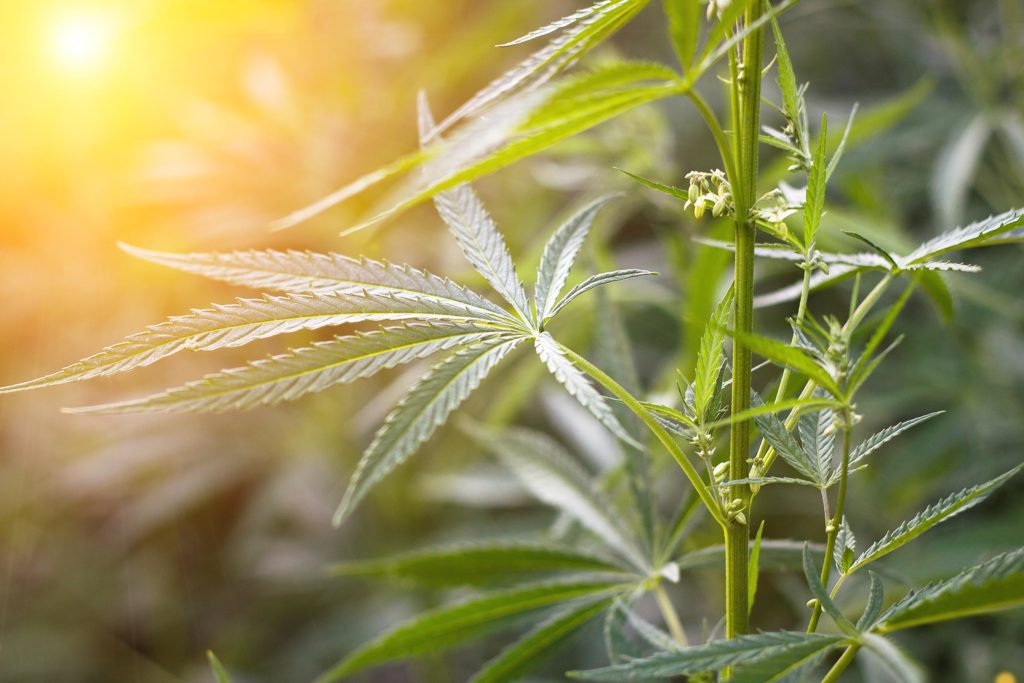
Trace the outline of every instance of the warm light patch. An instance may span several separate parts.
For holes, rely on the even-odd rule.
[[[995,683],[1017,683],[1017,679],[1012,673],[1006,672],[1002,672],[997,675],[995,679]]]
[[[79,15],[59,18],[52,29],[51,44],[54,56],[60,65],[69,70],[77,72],[92,71],[102,64],[108,51],[111,34],[109,24],[97,16]]]

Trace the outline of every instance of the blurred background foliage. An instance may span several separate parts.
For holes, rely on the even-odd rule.
[[[390,258],[458,276],[468,270],[430,210],[418,210],[385,229],[338,238],[374,198],[354,202],[289,233],[268,231],[270,221],[414,147],[415,92],[426,88],[439,112],[448,111],[523,53],[492,46],[578,7],[568,0],[119,0],[4,0],[0,5],[0,218],[3,228],[0,252],[0,376],[5,384],[44,373],[162,317],[240,293],[134,261],[116,249],[118,240],[160,249],[311,248]],[[458,539],[561,532],[453,428],[376,492],[354,522],[334,532],[329,517],[364,443],[411,375],[393,375],[275,409],[205,418],[63,417],[56,409],[146,392],[223,366],[227,354],[190,356],[138,375],[137,386],[114,380],[3,398],[0,413],[0,680],[21,683],[210,681],[203,651],[212,647],[241,681],[300,682],[397,619],[436,603],[440,595],[403,586],[328,577],[328,564]],[[800,79],[811,81],[810,104],[838,122],[859,101],[856,144],[839,169],[830,205],[827,247],[842,247],[840,227],[851,227],[894,249],[974,219],[1024,203],[1024,10],[1021,0],[923,0],[911,3],[802,1],[782,22]],[[938,408],[950,412],[896,441],[856,487],[851,515],[862,538],[873,537],[947,491],[993,476],[1020,461],[1024,430],[1024,264],[1018,247],[971,254],[986,270],[979,276],[949,275],[950,300],[936,306],[919,296],[902,324],[909,336],[863,402],[864,432]],[[519,257],[536,261],[545,228],[585,196],[618,188],[628,195],[603,222],[590,259],[673,272],[652,286],[617,291],[649,388],[664,391],[674,368],[691,365],[699,332],[725,276],[726,257],[688,241],[700,228],[677,207],[627,181],[613,166],[681,185],[684,172],[713,164],[714,151],[694,111],[682,101],[640,111],[479,184]],[[990,681],[1001,669],[1024,675],[1024,625],[1014,613],[915,631],[902,642],[945,681]],[[887,567],[917,584],[1024,541],[1024,505],[1019,482],[964,518],[947,525]],[[542,372],[511,365],[467,411],[478,418],[527,423],[564,439],[595,468],[608,467],[606,450],[572,406],[544,390]],[[767,537],[813,537],[820,533],[814,498],[780,489],[763,495]],[[457,681],[499,648],[494,640],[483,647],[370,673],[373,681]],[[800,578],[782,573],[768,576],[753,617],[763,628],[783,627],[802,615]],[[610,48],[631,56],[670,59],[660,12],[653,4]],[[701,571],[675,588],[689,625],[719,608],[706,602],[719,575]],[[557,670],[603,662],[601,633],[593,628],[564,650],[544,680],[558,680]],[[581,305],[557,334],[583,348],[591,334],[592,312]],[[797,274],[765,267],[762,292],[791,283]],[[665,502],[682,495],[684,480],[670,469],[662,479]],[[842,308],[842,290],[815,297],[815,311]]]

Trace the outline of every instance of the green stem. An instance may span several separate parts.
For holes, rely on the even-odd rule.
[[[836,683],[842,674],[850,665],[861,647],[859,643],[853,643],[847,647],[843,654],[822,680],[821,683]]]
[[[660,610],[671,634],[678,644],[685,647],[689,645],[689,643],[675,609],[672,603],[662,585],[659,584],[655,589],[655,596]]]
[[[727,522],[707,485],[677,443],[650,412],[629,392],[604,372],[581,356],[565,346],[559,344],[559,348],[573,364],[607,389],[638,417],[673,457],[689,480],[695,491],[707,508],[714,519],[723,527],[727,526]]]
[[[733,100],[739,111],[733,111],[733,118],[739,125],[734,132],[738,177],[733,189],[736,215],[735,232],[735,297],[732,324],[740,334],[751,335],[753,330],[754,252],[757,228],[749,217],[756,198],[761,97],[761,70],[763,46],[763,28],[749,32],[742,42],[742,54],[731,61]],[[749,627],[748,564],[749,540],[749,527],[745,512],[731,516],[725,532],[726,566],[726,637],[733,638],[747,632]],[[733,345],[731,414],[740,414],[750,408],[751,367],[751,350],[738,341]],[[751,437],[750,421],[743,421],[733,425],[730,431],[729,477],[737,481],[747,476]],[[728,493],[732,501],[739,501],[740,510],[746,507],[750,496],[749,485],[733,485]],[[748,26],[758,21],[764,11],[764,0],[756,0],[746,9],[745,22]]]
[[[849,410],[844,417],[846,423],[843,429],[843,445],[839,487],[835,510],[832,517],[827,526],[827,539],[821,577],[822,585],[827,588],[830,577],[836,540],[842,524],[847,488],[850,456],[850,441],[851,431]],[[816,630],[822,611],[821,603],[816,603],[807,629],[807,633],[812,633]]]

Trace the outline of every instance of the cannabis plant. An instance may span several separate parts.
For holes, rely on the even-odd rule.
[[[171,254],[124,246],[128,252],[148,261],[268,293],[172,318],[46,377],[5,388],[13,392],[100,377],[147,366],[182,350],[213,351],[297,331],[360,324],[357,330],[138,399],[78,409],[78,413],[213,412],[277,404],[439,355],[386,417],[355,470],[333,521],[340,526],[379,482],[422,448],[496,368],[518,350],[530,354],[620,444],[623,466],[595,475],[561,444],[542,432],[463,419],[456,427],[510,471],[527,492],[577,530],[561,541],[502,541],[418,550],[386,560],[348,563],[335,568],[336,575],[382,575],[436,586],[476,588],[474,595],[401,624],[341,659],[318,683],[341,679],[387,662],[443,650],[525,623],[533,625],[475,674],[473,681],[508,681],[524,676],[541,656],[588,623],[602,617],[609,667],[570,674],[586,680],[642,680],[687,676],[696,681],[837,681],[861,653],[898,681],[923,681],[926,675],[889,636],[897,631],[1024,604],[1024,548],[982,560],[954,576],[889,599],[879,561],[942,522],[984,501],[1021,467],[940,499],[879,538],[859,545],[845,507],[859,474],[891,439],[938,414],[925,414],[856,440],[859,395],[901,338],[889,339],[894,325],[916,288],[942,297],[944,272],[976,272],[949,254],[1024,239],[1024,210],[1013,210],[944,233],[905,253],[892,253],[864,235],[846,233],[865,249],[841,254],[818,248],[829,183],[855,126],[852,112],[843,134],[829,136],[827,119],[813,122],[777,19],[795,0],[665,0],[663,13],[678,65],[608,60],[569,74],[571,68],[649,5],[649,0],[603,0],[507,44],[547,43],[438,123],[420,97],[420,149],[279,222],[291,227],[378,183],[394,184],[386,203],[364,229],[431,198],[455,242],[489,290],[479,292],[413,266],[329,254],[289,251]],[[613,269],[580,279],[572,273],[599,213],[614,197],[591,200],[550,234],[529,294],[501,233],[469,183],[644,104],[674,97],[687,98],[702,116],[721,155],[721,168],[688,171],[682,187],[632,174],[638,192],[663,192],[682,209],[732,224],[732,240],[701,239],[702,248],[733,252],[735,277],[705,324],[693,368],[679,371],[674,392],[642,386],[616,304],[599,288],[654,274],[642,269]],[[769,562],[801,571],[808,599],[806,624],[795,630],[759,632],[749,624],[762,564]],[[807,487],[819,491],[823,526],[819,537],[793,542],[758,524],[757,496],[767,486]],[[760,296],[765,305],[797,301],[786,342],[754,333],[754,267],[758,258],[789,263],[800,277],[794,285]],[[700,614],[708,627],[689,634],[666,588],[688,571],[714,566],[724,573],[724,615]],[[578,298],[592,293],[598,300],[598,361],[557,339],[563,314]],[[850,280],[849,305],[840,315],[811,312],[811,292]],[[786,160],[788,178],[765,188],[758,159],[765,144]],[[726,83],[725,121],[695,88],[708,75]],[[667,454],[682,473],[668,499],[654,483]],[[641,615],[638,604],[649,596],[661,612],[664,629]],[[722,540],[694,548],[702,519]],[[774,71],[779,101],[768,101],[761,84]],[[754,354],[780,372],[754,376]],[[765,59],[767,37],[774,39],[774,60]],[[760,122],[766,103],[773,111],[771,125]],[[227,671],[212,657],[218,677],[227,681]]]

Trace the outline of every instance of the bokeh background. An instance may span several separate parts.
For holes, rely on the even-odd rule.
[[[437,111],[447,111],[529,50],[492,47],[582,5],[566,0],[67,0],[0,0],[0,384],[49,372],[168,315],[245,293],[137,262],[117,249],[117,241],[173,251],[291,246],[381,256],[458,276],[468,274],[432,212],[418,209],[382,230],[339,238],[374,198],[360,199],[292,231],[272,233],[268,223],[413,147],[415,93],[427,89]],[[439,595],[403,586],[326,576],[326,565],[449,540],[546,531],[553,519],[494,474],[494,466],[455,434],[446,433],[374,494],[351,525],[331,530],[330,516],[359,452],[409,377],[392,375],[276,409],[204,418],[91,418],[60,415],[58,408],[141,394],[282,346],[269,343],[255,350],[183,357],[130,376],[0,399],[0,680],[15,683],[147,683],[210,681],[204,651],[213,648],[241,681],[302,682],[393,621],[438,602]],[[843,248],[838,227],[852,227],[896,249],[963,222],[1024,204],[1024,4],[1020,0],[802,1],[783,21],[800,80],[811,81],[812,120],[825,110],[838,122],[859,101],[861,126],[830,195],[829,246]],[[866,431],[939,408],[949,413],[901,437],[856,484],[850,517],[862,539],[871,539],[943,493],[993,476],[1020,461],[1024,439],[1024,264],[1019,247],[970,254],[986,270],[978,276],[950,276],[946,309],[919,296],[900,325],[910,335],[862,401]],[[685,171],[714,166],[714,151],[691,107],[674,102],[637,112],[479,184],[515,252],[529,262],[552,223],[585,195],[616,188],[629,194],[601,225],[599,257],[681,272],[646,293],[619,292],[649,381],[693,361],[693,321],[703,319],[726,261],[688,241],[700,229],[677,208],[625,181],[614,166],[679,184]],[[1024,541],[1024,485],[1020,481],[892,559],[890,572],[913,583],[935,578]],[[900,640],[943,681],[991,681],[999,670],[1024,675],[1024,625],[1020,612],[917,630]],[[523,367],[508,371],[511,382],[471,403],[468,412],[497,421],[523,420],[571,441],[554,423],[574,424],[568,408],[545,392],[542,374]],[[500,638],[457,653],[371,672],[372,681],[457,681],[499,649]],[[820,524],[814,499],[782,492],[762,496],[769,537],[817,538]],[[804,612],[796,575],[768,576],[754,618],[764,629],[790,624]],[[603,53],[671,59],[656,2]],[[558,670],[603,661],[599,628],[576,639],[536,681],[559,680]],[[677,597],[689,625],[720,609],[696,594],[716,594],[713,572],[684,579]],[[763,291],[795,280],[797,274],[763,268]],[[819,313],[844,306],[841,290],[812,300]],[[585,347],[589,322],[584,310],[567,333]],[[782,333],[783,309],[767,309],[765,331]],[[668,476],[665,500],[682,492],[683,478]],[[765,182],[778,177],[769,160]]]

